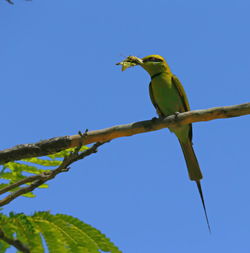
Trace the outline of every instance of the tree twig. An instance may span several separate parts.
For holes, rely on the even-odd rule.
[[[114,126],[109,128],[98,130],[88,132],[87,136],[83,139],[78,135],[58,137],[42,141],[32,144],[28,144],[18,145],[12,148],[0,151],[0,164],[3,164],[7,162],[27,158],[42,156],[53,154],[65,149],[78,146],[80,142],[84,145],[96,142],[103,142],[117,138],[134,135],[136,134],[159,130],[163,128],[172,127],[203,121],[235,117],[250,114],[250,103],[243,104],[232,106],[219,107],[202,110],[196,110],[178,114],[178,116],[174,115],[169,116],[164,119],[141,121],[123,125]]]
[[[82,152],[78,153],[79,149],[80,148],[76,148],[76,150],[69,155],[70,156],[65,157],[61,164],[55,169],[48,172],[41,173],[40,175],[32,176],[28,177],[17,182],[2,189],[1,190],[2,193],[4,193],[19,186],[28,182],[33,182],[31,184],[16,191],[11,193],[1,200],[0,201],[0,206],[4,206],[12,201],[16,198],[24,194],[32,191],[36,188],[43,184],[47,181],[52,179],[58,174],[63,172],[67,172],[70,169],[69,166],[71,164],[92,154],[97,152],[97,148],[107,142],[97,142],[88,149]]]
[[[1,195],[24,184],[32,182],[41,178],[41,175],[33,175],[35,176],[30,176],[20,180],[16,182],[1,189],[0,190],[0,195]]]
[[[2,229],[0,229],[0,239],[13,246],[21,252],[26,253],[30,253],[30,252],[29,248],[24,245],[21,241],[17,239],[13,239],[6,236]]]

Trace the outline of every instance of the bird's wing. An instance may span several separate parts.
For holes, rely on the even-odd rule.
[[[179,94],[183,105],[183,110],[184,108],[183,112],[188,111],[190,111],[190,106],[188,101],[187,96],[183,87],[181,83],[178,78],[174,75],[172,75],[172,82],[174,86],[177,90]],[[192,124],[189,124],[190,126],[189,137],[191,141],[192,139]]]
[[[154,98],[152,87],[152,82],[150,82],[149,86],[149,90],[150,98],[152,102],[152,103],[154,106],[157,112],[157,113],[160,117],[164,117],[165,116],[160,110],[160,109],[157,104]]]
[[[190,106],[188,101],[187,96],[183,87],[181,83],[178,78],[174,75],[172,75],[172,81],[174,85],[174,86],[177,90],[181,98],[184,109],[184,111],[190,111]]]

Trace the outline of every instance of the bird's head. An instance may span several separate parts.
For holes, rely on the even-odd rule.
[[[117,63],[117,65],[122,65],[122,70],[124,70],[130,67],[137,66],[135,65],[139,65],[143,68],[152,76],[159,73],[164,72],[169,72],[170,70],[168,65],[163,57],[159,55],[150,55],[141,59],[137,57],[133,56],[131,56],[127,57],[124,61]]]

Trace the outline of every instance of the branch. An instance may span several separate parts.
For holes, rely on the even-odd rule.
[[[10,161],[20,160],[26,158],[42,156],[53,154],[65,149],[75,147],[81,144],[84,145],[96,142],[105,142],[116,138],[135,135],[136,134],[159,130],[163,128],[172,127],[198,122],[218,119],[235,117],[250,114],[250,103],[243,104],[232,106],[219,107],[202,110],[191,111],[178,114],[178,116],[174,115],[169,116],[164,119],[150,120],[143,121],[122,125],[115,126],[101,130],[89,131],[86,135],[84,139],[77,135],[58,137],[42,141],[32,144],[28,144],[18,145],[12,148],[0,151],[0,165]]]
[[[41,175],[33,175],[35,176],[30,176],[23,179],[19,181],[5,187],[1,189],[0,190],[0,195],[1,195],[14,189],[24,184],[29,183],[41,178]]]
[[[2,229],[0,229],[0,239],[13,246],[21,252],[28,253],[30,253],[29,247],[28,249],[20,240],[17,239],[7,238]]]
[[[29,185],[18,190],[6,196],[4,199],[0,200],[0,206],[4,206],[12,201],[16,198],[24,194],[32,191],[36,188],[48,181],[52,179],[57,175],[62,172],[66,172],[70,169],[69,166],[73,163],[90,155],[97,152],[97,148],[105,143],[105,142],[99,143],[101,142],[97,142],[90,148],[82,152],[78,153],[80,149],[81,146],[79,146],[69,156],[65,157],[61,164],[55,169],[48,172],[45,172],[38,175],[28,177],[17,182],[2,189],[0,194],[6,193],[7,192],[19,186],[28,182],[34,182]],[[1,234],[0,237],[1,239]]]

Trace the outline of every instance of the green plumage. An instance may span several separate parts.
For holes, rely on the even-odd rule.
[[[182,112],[189,111],[190,109],[186,94],[181,84],[177,78],[170,72],[162,72],[161,74],[153,78],[149,86],[150,97],[152,102],[155,107],[157,112],[160,117],[164,117],[175,114],[177,112]],[[189,125],[181,126],[177,128],[170,128],[170,132],[171,131],[175,133],[179,141],[183,151],[187,166],[190,179],[196,181],[202,179],[202,174],[200,170],[199,165],[192,147],[192,124]]]
[[[186,94],[183,87],[181,83],[176,76],[171,73],[170,69],[165,60],[161,56],[155,55],[151,55],[142,59],[143,63],[141,66],[149,73],[151,77],[151,81],[149,87],[149,91],[151,100],[153,104],[156,109],[157,113],[160,117],[164,117],[175,114],[175,113],[189,111],[190,108]],[[186,162],[189,176],[191,180],[198,181],[202,178],[202,174],[195,154],[192,145],[192,125],[190,124],[174,128],[170,128],[170,131],[174,132],[178,139],[182,149]]]
[[[151,100],[153,104],[156,109],[157,113],[160,117],[165,117],[174,114],[189,111],[190,108],[186,94],[183,87],[181,83],[176,76],[172,74],[169,67],[166,62],[164,58],[158,55],[150,55],[141,59],[133,56],[130,56],[122,62],[117,64],[123,65],[123,70],[129,67],[139,65],[147,71],[151,77],[151,81],[149,87],[149,91]],[[208,220],[203,196],[200,181],[202,179],[202,175],[192,144],[192,125],[191,124],[182,126],[169,128],[177,137],[181,146],[183,152],[187,167],[190,180],[196,181],[196,182],[200,195],[209,229],[210,231],[210,228]]]

